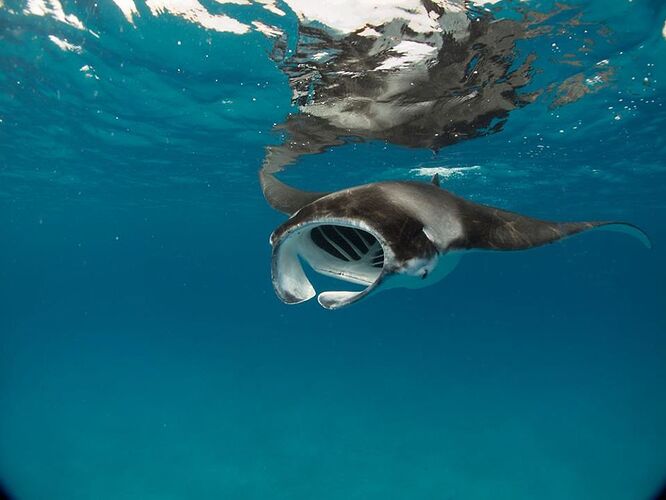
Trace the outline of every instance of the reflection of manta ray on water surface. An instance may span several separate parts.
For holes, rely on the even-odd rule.
[[[512,111],[533,102],[545,89],[523,90],[531,82],[536,54],[521,55],[516,44],[521,41],[538,37],[551,30],[546,21],[561,14],[561,9],[545,14],[523,9],[521,19],[494,18],[490,10],[475,7],[472,3],[448,0],[405,0],[397,2],[337,2],[331,5],[291,0],[289,4],[299,16],[299,35],[294,54],[288,55],[285,37],[275,42],[274,57],[289,80],[293,102],[300,110],[275,127],[283,136],[283,143],[267,148],[263,170],[273,173],[296,161],[301,155],[318,153],[351,140],[377,140],[399,145],[437,150],[460,141],[500,131]],[[559,105],[576,99],[593,90],[567,85],[553,104]],[[595,75],[595,91],[604,86],[608,70]],[[580,24],[574,16],[562,26]],[[567,59],[567,65],[577,64],[575,59]]]
[[[302,26],[297,53],[281,66],[288,75],[299,112],[277,127],[286,136],[282,144],[268,147],[260,177],[265,198],[271,206],[291,216],[271,235],[273,284],[279,298],[287,303],[301,303],[316,294],[302,267],[302,260],[318,273],[366,287],[361,291],[329,291],[319,294],[319,303],[330,310],[343,307],[379,290],[396,287],[418,288],[431,284],[452,271],[465,249],[520,250],[543,245],[594,228],[603,227],[629,232],[650,246],[645,233],[629,223],[599,221],[558,223],[542,221],[492,207],[472,203],[440,188],[437,177],[432,184],[408,182],[379,182],[331,193],[306,193],[278,181],[273,175],[305,154],[319,153],[352,137],[358,140],[379,140],[402,145],[437,150],[458,141],[500,131],[510,112],[533,101],[539,92],[520,92],[530,81],[534,56],[530,55],[521,62],[516,59],[516,41],[534,36],[544,16],[528,15],[522,20],[496,20],[486,11],[467,10],[461,3],[425,1],[371,24],[362,18],[361,26],[343,33],[340,18],[332,18],[339,26],[327,29],[321,22]]]

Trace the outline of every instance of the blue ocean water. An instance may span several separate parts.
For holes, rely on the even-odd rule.
[[[621,233],[593,232],[526,252],[472,252],[445,281],[421,290],[391,290],[337,311],[325,311],[314,301],[290,307],[277,300],[271,282],[269,234],[287,218],[266,204],[257,177],[269,147],[281,144],[286,134],[278,125],[308,110],[294,98],[299,38],[308,35],[302,2],[100,2],[0,1],[0,481],[14,499],[650,499],[666,478],[666,149],[666,7],[662,1],[591,0],[572,3],[516,42],[514,69],[531,53],[536,56],[522,92],[535,98],[495,117],[503,126],[435,148],[417,147],[375,134],[358,134],[317,154],[300,155],[278,175],[303,190],[333,190],[386,179],[427,180],[439,171],[443,187],[472,200],[551,220],[618,219],[638,224],[652,239],[651,251]],[[502,2],[486,7],[495,20],[554,11],[562,3]],[[251,22],[281,30],[287,55],[275,57],[276,40]],[[490,92],[505,80],[478,87]],[[321,94],[314,83],[309,100]]]

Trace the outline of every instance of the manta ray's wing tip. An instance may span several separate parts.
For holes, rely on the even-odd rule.
[[[600,225],[599,228],[603,230],[619,232],[627,234],[641,242],[647,249],[652,249],[652,243],[646,232],[642,229],[634,224],[626,222],[609,222]]]

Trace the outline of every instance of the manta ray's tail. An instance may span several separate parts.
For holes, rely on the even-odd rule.
[[[486,206],[473,204],[464,200],[460,200],[465,206],[461,213],[465,230],[465,237],[454,246],[470,249],[475,248],[493,250],[523,250],[551,243],[576,234],[593,229],[599,229],[622,232],[633,236],[650,249],[651,243],[646,233],[638,227],[630,223],[613,221],[553,222],[538,220],[515,213]]]

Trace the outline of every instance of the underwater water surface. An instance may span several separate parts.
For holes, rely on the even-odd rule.
[[[364,2],[116,0],[112,1],[0,0],[0,482],[13,499],[593,499],[650,499],[666,479],[666,9],[664,1],[496,2]],[[444,281],[420,290],[390,290],[336,311],[323,310],[315,301],[286,306],[275,295],[271,281],[270,233],[287,218],[264,201],[257,174],[262,167],[302,190],[329,191],[389,179],[424,181],[438,172],[442,187],[468,199],[551,220],[624,220],[642,227],[653,242],[650,250],[622,233],[597,231],[526,252],[470,252]]]

